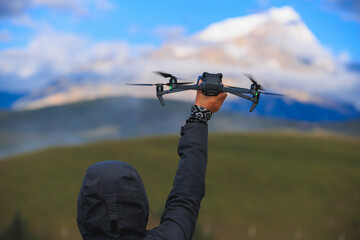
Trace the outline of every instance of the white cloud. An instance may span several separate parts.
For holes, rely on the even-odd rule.
[[[0,82],[3,76],[11,76],[12,82],[7,82],[6,86],[20,90],[27,90],[34,89],[60,76],[89,72],[102,75],[109,74],[118,71],[118,66],[122,64],[127,58],[129,54],[129,46],[123,42],[109,42],[95,43],[86,38],[75,35],[53,32],[49,32],[36,36],[25,48],[14,48],[0,51]]]
[[[186,30],[184,26],[167,26],[161,25],[154,29],[154,34],[164,40],[168,41],[177,40],[183,37],[184,37],[185,32]]]
[[[33,30],[41,32],[50,31],[52,30],[52,28],[47,22],[43,21],[37,21],[30,17],[30,16],[26,14],[22,14],[12,18],[11,21],[13,24],[21,26],[32,29]]]
[[[5,29],[5,30],[0,31],[0,43],[6,43],[11,41],[12,39],[12,37],[8,30]]]
[[[345,51],[341,52],[338,56],[338,60],[342,63],[346,64],[349,63],[351,58],[348,52]]]
[[[264,8],[269,6],[270,5],[270,1],[268,0],[256,0],[256,1],[259,6],[259,7]]]

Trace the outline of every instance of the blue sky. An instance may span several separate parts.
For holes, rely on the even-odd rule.
[[[54,2],[41,0],[13,0],[0,7],[0,49],[6,49],[25,46],[30,42],[32,38],[44,31],[52,30],[80,35],[95,41],[105,41],[120,40],[135,44],[160,46],[163,41],[166,30],[171,28],[174,34],[185,35],[190,35],[203,29],[210,24],[228,18],[241,16],[260,11],[275,6],[290,5],[300,14],[303,20],[318,38],[321,43],[335,55],[343,54],[353,61],[360,62],[360,15],[357,11],[360,4],[355,1],[341,0],[298,0],[294,1],[276,0],[241,1],[205,1],[201,0],[195,1],[184,0],[180,1],[147,1],[143,0],[135,1],[85,0],[74,1],[64,0]],[[10,6],[12,2],[18,6]]]

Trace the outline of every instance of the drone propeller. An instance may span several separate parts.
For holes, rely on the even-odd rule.
[[[247,73],[244,73],[244,75],[258,87],[257,89],[265,91],[265,89],[262,85],[258,84],[252,75]]]
[[[174,84],[179,85],[192,84],[195,82],[178,82],[178,79],[184,80],[181,78],[179,78],[172,75],[171,74],[158,71],[156,71],[153,73],[163,76],[165,78],[170,78],[169,81],[170,82],[164,85],[170,86]]]
[[[158,74],[164,77],[165,78],[171,78],[180,79],[168,73],[161,72],[159,71],[155,71],[154,73]]]
[[[259,93],[264,94],[278,96],[284,96],[286,95],[275,93],[267,92],[259,91]]]
[[[159,83],[151,84],[135,83],[127,83],[127,85],[143,86],[156,86],[160,85],[164,86],[163,85],[169,86],[172,84],[168,83]],[[181,85],[190,84],[194,82],[177,82],[176,85]]]
[[[195,82],[177,82],[176,85],[182,85],[191,84]],[[168,84],[167,84],[165,85],[170,85]]]
[[[254,79],[252,75],[248,73],[243,73],[245,76],[255,84],[257,84],[257,83]]]
[[[256,85],[260,88],[258,89],[261,90],[265,91],[265,88],[261,85]]]
[[[134,83],[128,83],[125,85],[129,85],[142,86],[155,86],[158,84],[146,84],[138,83],[140,84]]]

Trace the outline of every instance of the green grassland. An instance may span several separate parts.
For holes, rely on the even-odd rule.
[[[208,235],[210,239],[296,239],[317,240],[360,239],[360,140],[335,136],[323,136],[311,134],[267,133],[247,133],[245,134],[211,134],[209,141],[209,157],[205,198],[202,203],[199,219],[198,230],[199,235]],[[15,212],[19,211],[27,222],[30,232],[39,239],[81,239],[76,226],[76,202],[83,175],[90,164],[105,160],[120,160],[128,162],[138,169],[146,186],[152,212],[149,227],[157,224],[168,193],[171,188],[178,161],[177,150],[178,135],[161,137],[101,142],[78,146],[53,148],[8,158],[0,162],[0,233],[10,224]]]

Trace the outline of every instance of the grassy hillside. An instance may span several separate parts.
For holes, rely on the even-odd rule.
[[[258,134],[216,134],[210,136],[209,145],[209,159],[207,177],[206,195],[202,203],[199,219],[199,231],[216,239],[298,239],[315,240],[360,239],[360,140],[354,139],[326,136],[268,133]],[[104,160],[122,160],[130,163],[137,168],[143,179],[148,193],[152,215],[149,226],[157,224],[167,195],[171,188],[178,161],[176,150],[179,136],[164,137],[104,142],[73,147],[60,147],[8,158],[0,162],[0,231],[10,224],[15,212],[19,211],[27,222],[31,233],[41,239],[81,239],[75,222],[77,196],[85,170],[90,164]]]
[[[128,97],[113,97],[44,108],[35,110],[21,111],[0,112],[0,158],[24,152],[40,149],[51,146],[80,144],[95,141],[165,134],[173,134],[177,132],[179,126],[189,114],[192,103],[179,101],[166,100],[166,107],[161,106],[157,99],[144,99]],[[331,123],[294,121],[282,118],[266,118],[256,111],[250,114],[238,109],[240,107],[247,112],[250,105],[245,100],[237,103],[235,107],[231,106],[232,102],[225,103],[224,109],[217,113],[210,126],[210,132],[229,131],[234,132],[272,130],[325,131],[360,136],[360,121],[358,120]],[[301,112],[298,108],[292,108],[291,112]],[[259,104],[258,108],[262,106],[264,102]],[[283,114],[288,114],[285,110]],[[278,109],[275,111],[283,111]]]

